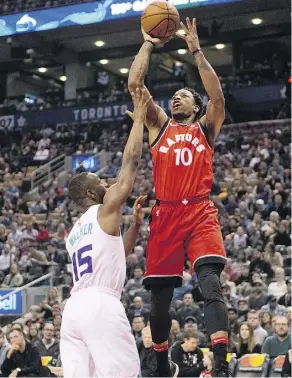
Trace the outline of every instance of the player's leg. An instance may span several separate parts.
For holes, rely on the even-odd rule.
[[[192,234],[188,241],[187,250],[189,258],[194,267],[194,269],[198,276],[200,286],[204,300],[204,315],[207,331],[211,339],[212,348],[214,353],[214,365],[213,377],[224,377],[228,376],[228,365],[226,361],[228,342],[228,315],[221,288],[220,275],[226,262],[226,257],[220,227],[217,218],[217,211],[212,202],[208,201],[197,206],[194,213],[195,221],[195,226]]]
[[[171,371],[168,356],[168,342],[171,325],[171,320],[169,312],[171,302],[173,295],[174,287],[181,286],[184,260],[183,241],[185,237],[182,226],[178,227],[178,222],[181,222],[181,214],[176,214],[177,210],[173,207],[167,208],[168,207],[155,206],[152,212],[152,218],[150,224],[150,233],[147,246],[146,261],[146,270],[144,278],[144,285],[151,290],[151,303],[150,324],[154,349],[157,361],[157,372],[159,377],[167,377],[171,376]]]
[[[211,339],[212,348],[214,355],[214,361],[215,365],[212,373],[214,377],[228,377],[228,363],[226,362],[228,343],[228,315],[226,305],[222,293],[220,279],[220,275],[224,267],[224,265],[220,263],[205,263],[194,268],[198,276],[199,283],[204,300],[204,315],[207,332]]]
[[[83,341],[77,339],[69,334],[63,329],[61,338],[60,343],[60,349],[62,365],[64,370],[64,377],[68,378],[87,377],[94,376],[90,374],[90,355],[88,350],[86,346]]]
[[[101,308],[97,308],[100,314],[97,322],[95,311],[90,315],[88,321],[88,325],[84,325],[83,332],[83,337],[89,350],[94,363],[95,377],[137,378],[140,371],[140,362],[137,347],[127,318],[122,304],[118,299],[110,295],[97,294],[99,295],[98,301],[101,303]]]

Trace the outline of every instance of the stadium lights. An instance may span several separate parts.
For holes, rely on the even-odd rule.
[[[43,67],[39,67],[41,68],[38,68],[38,72],[43,73],[47,72],[47,68]]]
[[[63,75],[63,77],[62,75],[59,79],[64,82],[67,80],[67,77]]]
[[[102,59],[98,62],[103,65],[109,64],[107,63],[110,62],[106,59]]]
[[[187,50],[185,49],[178,49],[177,52],[179,55],[183,55],[187,53]]]
[[[180,29],[176,32],[181,35],[185,35],[185,31],[182,29]]]
[[[122,74],[126,74],[130,71],[126,68],[121,68],[120,71]]]
[[[221,50],[225,48],[225,45],[221,43],[215,45],[216,49]]]
[[[105,42],[101,40],[96,41],[94,44],[96,45],[94,46],[101,47],[105,45]]]
[[[254,18],[251,20],[252,24],[256,25],[260,25],[263,21],[262,19],[258,18]]]

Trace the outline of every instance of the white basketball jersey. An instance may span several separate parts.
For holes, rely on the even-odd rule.
[[[112,236],[105,233],[98,224],[98,210],[100,205],[94,205],[89,208],[78,220],[75,224],[68,237],[66,243],[66,247],[72,261],[72,269],[74,280],[74,285],[71,294],[84,288],[95,287],[113,290],[121,294],[125,282],[126,272],[126,267],[125,254],[123,240],[121,236]]]

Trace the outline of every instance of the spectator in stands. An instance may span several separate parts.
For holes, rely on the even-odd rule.
[[[266,290],[264,290],[264,285],[262,281],[263,280],[257,279],[252,283],[252,289],[251,296],[250,294],[248,301],[250,309],[259,310],[263,307],[262,306],[266,304],[266,298],[267,298],[266,294]]]
[[[278,301],[279,305],[282,305],[286,307],[290,307],[291,305],[291,281],[292,281],[291,279],[286,281],[287,289],[287,293],[280,297]]]
[[[141,297],[137,296],[133,298],[133,307],[129,310],[128,311],[128,317],[131,324],[134,317],[142,317],[144,320],[145,324],[147,324],[150,316],[150,311],[144,308],[144,304]]]
[[[8,240],[13,240],[15,246],[19,246],[22,240],[23,233],[22,233],[21,229],[18,228],[18,226],[17,222],[12,222],[11,227],[11,231],[8,235]]]
[[[262,345],[265,339],[267,338],[268,334],[260,325],[260,321],[259,314],[258,312],[254,310],[250,310],[248,314],[247,323],[252,327],[254,336],[256,343],[257,344]]]
[[[137,316],[133,318],[132,325],[132,332],[136,341],[137,344],[142,341],[142,331],[145,326],[145,324],[144,320],[141,316]]]
[[[35,154],[34,159],[33,157],[34,162],[44,163],[44,162],[48,161],[49,157],[49,150],[43,146],[40,146],[36,153]]]
[[[280,224],[277,232],[273,240],[275,245],[278,245],[291,246],[291,238],[287,231],[287,227],[286,226],[282,221],[281,224]]]
[[[86,170],[83,164],[84,164],[84,161],[80,160],[78,162],[78,166],[75,171],[75,174],[80,174],[78,173],[86,172]]]
[[[11,343],[11,347],[8,351],[5,359],[2,365],[1,369],[3,376],[17,377],[18,375],[34,377],[38,377],[40,375],[41,367],[41,357],[37,347],[25,340],[23,332],[24,331],[13,329],[9,333],[9,338]]]
[[[169,345],[171,345],[177,341],[180,341],[180,331],[181,333],[179,322],[177,320],[173,319],[172,318],[172,323],[170,333],[170,340]]]
[[[237,303],[238,307],[238,322],[242,322],[247,320],[247,315],[249,311],[248,300],[245,298],[239,298]]]
[[[27,339],[32,343],[36,343],[34,342],[39,341],[40,337],[39,336],[39,329],[37,325],[35,324],[31,324],[31,326],[29,328],[29,333]]]
[[[229,327],[232,333],[236,335],[238,334],[239,329],[238,316],[238,312],[236,308],[231,307],[226,311],[228,311]]]
[[[291,347],[291,339],[289,333],[289,327],[287,318],[283,316],[277,316],[275,326],[275,335],[267,337],[262,346],[262,353],[269,354],[270,358],[274,358],[280,355],[285,355]]]
[[[6,355],[11,346],[8,342],[6,338],[6,336],[2,329],[0,329],[0,374],[1,372],[1,367],[6,357]]]
[[[264,330],[266,330],[269,336],[273,334],[274,330],[272,326],[272,322],[273,314],[269,312],[265,311],[261,311],[260,315],[261,325]]]
[[[33,242],[35,242],[38,234],[38,232],[33,226],[32,222],[28,222],[25,229],[24,228],[23,235],[22,235],[24,240],[29,240]]]
[[[35,342],[34,344],[38,349],[39,351],[41,356],[51,356],[52,360],[50,364],[53,366],[56,366],[60,353],[59,347],[59,343],[54,337],[55,329],[53,324],[48,322],[46,322],[43,327],[42,334],[43,332],[43,338],[40,340]]]
[[[198,335],[193,329],[185,330],[184,339],[182,343],[178,342],[174,344],[171,350],[171,360],[179,366],[179,377],[199,377],[206,366],[204,359],[203,354],[200,348],[198,348]]]
[[[277,268],[275,271],[275,276],[276,282],[271,282],[268,288],[268,294],[269,294],[276,296],[279,300],[279,298],[287,293],[287,286],[285,280],[285,273],[283,268]]]
[[[183,301],[180,306],[179,310],[177,312],[177,318],[181,326],[185,323],[186,318],[191,316],[198,320],[201,319],[201,311],[199,306],[194,303],[193,295],[190,293],[186,293],[185,295],[184,293]]]
[[[0,286],[3,288],[14,288],[22,286],[24,281],[23,277],[19,271],[18,268],[17,264],[12,264],[10,267],[10,273],[6,276],[2,285]]]
[[[286,314],[286,307],[278,304],[278,301],[276,297],[272,295],[269,295],[267,298],[267,304],[263,306],[262,305],[261,312],[267,312],[272,313],[275,315],[281,315],[285,316]]]
[[[65,258],[63,253],[59,252],[58,251],[56,247],[56,243],[55,241],[51,241],[47,246],[47,252],[48,250],[47,258],[49,262],[52,262],[57,264],[64,265],[65,263]]]
[[[251,325],[250,325],[246,322],[245,322],[240,325],[239,330],[239,341],[235,347],[233,348],[232,353],[236,354],[237,358],[241,358],[242,356],[246,354],[259,353],[261,352],[261,347],[260,345],[256,343],[256,341],[254,337],[254,331]]]
[[[258,272],[267,274],[268,278],[274,277],[273,276],[273,271],[270,263],[264,259],[264,252],[261,250],[256,249],[254,257],[252,260],[250,264],[250,273],[251,275],[254,271],[258,271]]]
[[[44,243],[49,241],[50,239],[50,235],[48,230],[45,226],[45,225],[40,224],[42,225],[39,225],[39,231],[37,236],[36,239],[38,243]]]
[[[44,318],[46,321],[54,319],[53,318],[53,306],[55,305],[59,305],[61,304],[61,300],[58,289],[56,287],[52,287],[48,289],[48,290],[46,299],[40,304],[41,309],[44,311]]]
[[[134,277],[128,281],[125,287],[124,288],[124,292],[129,295],[132,296],[136,295],[137,293],[143,289],[144,289],[143,282],[143,276],[144,272],[141,266],[136,266],[133,273]],[[135,255],[136,260],[137,262],[137,259]]]
[[[152,347],[152,338],[151,333],[150,326],[148,326],[142,329],[142,342],[138,349],[139,351],[140,360],[141,366],[141,373],[142,377],[155,377],[156,375],[157,365],[155,353]]]
[[[47,208],[45,202],[39,199],[37,199],[35,204],[31,207],[31,210],[32,214],[43,214],[47,212]]]
[[[7,244],[5,244],[1,255],[0,256],[0,270],[4,272],[6,274],[8,274],[11,265],[14,261],[14,257],[11,253],[10,246]]]

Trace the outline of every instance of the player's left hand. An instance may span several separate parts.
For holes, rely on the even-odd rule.
[[[186,41],[187,44],[190,51],[193,52],[199,49],[200,49],[200,45],[197,31],[196,20],[194,17],[191,24],[191,22],[188,16],[186,19],[186,25],[182,22],[180,22],[181,27],[184,31],[185,34],[183,35],[177,32],[176,35]]]
[[[141,225],[143,222],[143,215],[142,208],[144,204],[147,197],[147,195],[145,195],[137,198],[134,204],[133,209],[133,214],[135,218],[135,222],[136,224]]]

